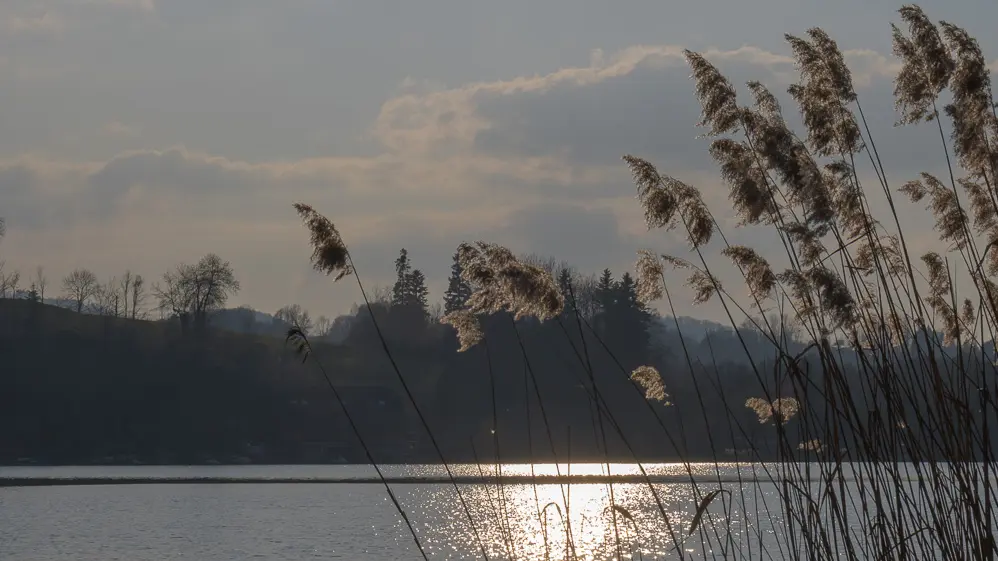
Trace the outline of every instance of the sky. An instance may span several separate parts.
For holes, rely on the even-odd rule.
[[[429,280],[433,299],[441,298],[454,249],[461,241],[486,240],[505,244],[515,251],[553,256],[586,271],[632,269],[637,249],[684,255],[688,250],[679,232],[647,231],[622,154],[645,156],[665,172],[700,188],[734,239],[772,249],[775,237],[737,227],[723,186],[697,127],[699,109],[681,52],[686,47],[703,53],[737,84],[757,79],[780,93],[796,78],[783,35],[819,25],[836,39],[845,52],[891,177],[899,182],[945,165],[934,128],[896,128],[891,92],[898,61],[891,56],[890,26],[901,3],[878,0],[701,0],[685,2],[643,0],[363,1],[315,0],[3,0],[0,7],[0,211],[9,232],[0,245],[0,260],[26,277],[44,265],[52,296],[62,276],[77,267],[89,267],[105,280],[128,269],[154,282],[168,269],[213,251],[232,264],[243,288],[231,303],[270,312],[295,302],[319,315],[345,314],[360,297],[355,283],[336,283],[310,269],[307,236],[290,205],[308,203],[337,223],[369,288],[393,282],[393,261],[403,246]],[[998,54],[998,41],[991,32],[998,8],[992,0],[929,1],[920,4],[930,17],[960,24],[977,37],[989,59]],[[933,245],[932,221],[920,206],[908,204],[902,212],[917,246]],[[709,318],[718,310],[696,309],[686,300],[679,302],[679,312]],[[796,118],[795,106],[782,95],[788,120]]]

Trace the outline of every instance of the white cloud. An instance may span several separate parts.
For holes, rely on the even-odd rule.
[[[639,246],[682,252],[679,233],[645,232],[629,175],[619,158],[626,151],[648,156],[667,171],[701,187],[726,219],[726,196],[693,126],[699,113],[680,45],[632,46],[613,54],[595,51],[587,65],[503,80],[473,82],[446,89],[437,82],[406,79],[395,97],[385,101],[369,129],[377,148],[370,155],[242,159],[175,147],[123,151],[107,158],[73,162],[42,156],[16,158],[0,164],[0,212],[9,218],[10,236],[2,250],[9,261],[31,268],[39,261],[64,266],[89,265],[105,275],[130,267],[152,277],[177,261],[197,259],[205,251],[217,251],[249,276],[240,300],[269,310],[294,300],[327,314],[345,310],[356,296],[339,288],[335,294],[308,272],[306,239],[289,205],[297,200],[311,203],[338,223],[374,283],[389,281],[394,251],[404,244],[423,260],[430,279],[438,284],[447,273],[447,261],[457,242],[483,235],[517,248],[573,259],[584,268],[629,267]],[[792,77],[792,58],[750,46],[703,52],[737,82],[760,77],[780,90]],[[889,78],[897,65],[891,59],[870,50],[846,51],[862,95],[889,102]],[[137,146],[157,124],[151,112],[139,128],[129,117],[107,122],[95,133]],[[925,159],[920,144],[903,142],[894,149],[917,161]]]

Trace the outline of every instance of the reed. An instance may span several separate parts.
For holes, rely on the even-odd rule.
[[[638,157],[625,155],[649,229],[680,231],[691,247],[687,257],[640,250],[636,265],[638,296],[646,303],[661,301],[676,316],[669,276],[681,271],[696,303],[718,302],[735,333],[758,386],[758,396],[741,403],[728,402],[716,364],[705,364],[691,354],[677,321],[685,369],[700,401],[714,393],[725,403],[728,432],[757,445],[736,453],[738,487],[728,488],[718,467],[724,459],[714,452],[716,481],[709,490],[681,457],[695,497],[694,514],[687,527],[677,521],[635,455],[662,522],[660,528],[639,528],[609,487],[613,542],[606,549],[608,557],[634,556],[621,537],[662,531],[673,545],[670,554],[682,559],[697,540],[702,551],[737,559],[995,559],[995,423],[998,419],[994,341],[998,318],[998,124],[987,62],[976,41],[954,23],[934,22],[916,5],[900,8],[901,26],[892,25],[894,52],[901,62],[894,90],[900,125],[939,138],[944,179],[925,173],[901,183],[889,180],[844,57],[836,42],[819,27],[785,37],[797,63],[799,80],[787,89],[804,123],[800,132],[788,125],[777,97],[760,82],[747,83],[748,102],[743,104],[734,85],[702,54],[686,51],[704,130],[741,227],[772,231],[780,243],[774,251],[734,244],[698,189]],[[594,430],[605,440],[606,431],[616,434],[633,455],[629,440],[601,393],[587,340],[611,350],[546,270],[493,243],[479,242],[458,246],[463,279],[474,289],[466,307],[441,318],[457,331],[461,352],[487,342],[478,321],[483,315],[507,315],[523,360],[525,401],[536,400],[552,453],[557,450],[539,385],[516,320],[528,317],[557,322],[573,349],[579,382],[592,406]],[[311,233],[315,268],[341,277],[355,272],[348,251],[330,222],[307,206],[297,206]],[[627,376],[676,450],[684,428],[666,423],[650,403],[672,400],[659,372],[649,365],[628,371],[615,360],[619,376]],[[924,204],[946,251],[916,254],[898,216]],[[561,485],[562,504],[541,504],[534,484],[534,505],[548,555],[550,506],[562,514],[566,558],[576,558],[570,519],[571,489]],[[778,531],[768,543],[756,524],[757,549],[733,537],[727,527],[736,506],[747,518],[765,519]],[[515,552],[500,476],[492,512],[510,558]],[[750,352],[744,337],[748,328],[762,335],[769,347],[769,359]],[[802,346],[791,345],[787,324],[768,315],[790,316],[800,332]],[[770,505],[758,493],[762,484],[777,489],[779,504]],[[723,286],[720,272],[730,266],[739,282]],[[741,422],[745,408],[756,414],[757,424]],[[860,170],[872,170],[875,181],[864,183]],[[501,474],[501,457],[495,457],[496,475]],[[496,383],[489,363],[490,387]]]

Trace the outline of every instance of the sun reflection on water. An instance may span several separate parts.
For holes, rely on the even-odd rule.
[[[469,484],[460,486],[479,535],[490,559],[550,560],[655,559],[678,558],[677,543],[687,558],[713,557],[725,548],[741,547],[743,534],[738,514],[730,511],[731,503],[723,495],[707,509],[703,525],[686,540],[700,497],[720,486],[708,480],[715,468],[693,466],[699,495],[690,483],[654,483],[654,489],[669,520],[667,525],[648,484],[614,483],[606,483],[561,483]],[[407,486],[407,504],[411,506],[421,536],[432,558],[457,559],[481,558],[476,540],[453,489],[448,486],[414,486]],[[607,475],[607,464],[539,464],[532,467],[534,475]],[[660,464],[646,467],[650,475],[686,474],[683,464]],[[530,464],[502,465],[503,475],[531,476]],[[611,464],[608,472],[613,475],[632,475],[640,472],[634,464]],[[494,475],[495,466],[482,466],[487,476]]]

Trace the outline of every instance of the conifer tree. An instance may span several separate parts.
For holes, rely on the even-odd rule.
[[[461,276],[462,272],[462,268],[459,259],[459,254],[455,253],[453,257],[453,262],[447,288],[444,295],[444,312],[449,313],[463,308],[472,292],[471,288],[464,280]]]
[[[406,278],[407,292],[404,305],[417,309],[425,315],[428,315],[428,296],[429,292],[426,286],[424,274],[418,269],[414,269]]]
[[[410,292],[409,282],[411,273],[411,266],[406,248],[402,248],[398,257],[395,262],[395,266],[397,274],[397,279],[393,287],[391,302],[392,306],[402,306],[407,302]]]

